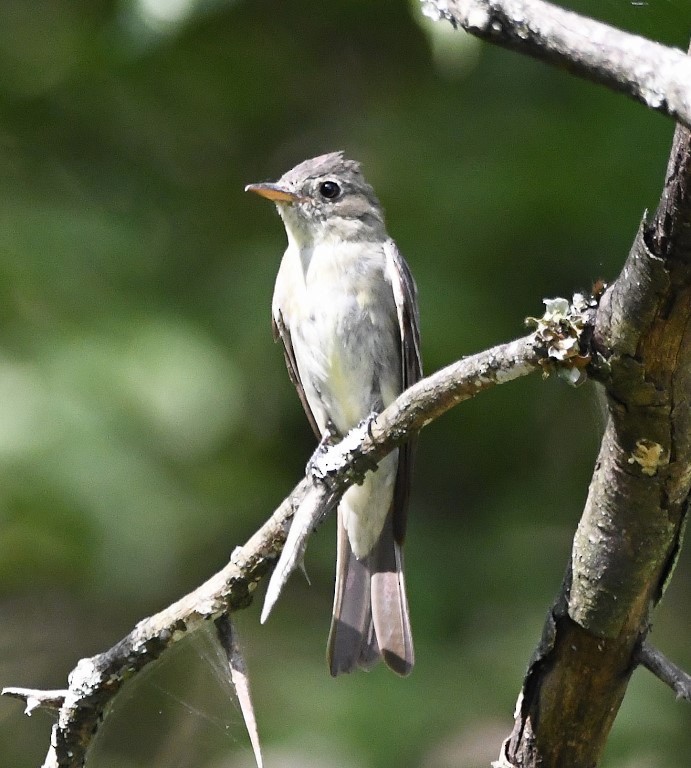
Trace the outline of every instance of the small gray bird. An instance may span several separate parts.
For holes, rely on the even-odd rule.
[[[251,184],[245,188],[275,202],[287,233],[288,245],[278,272],[272,306],[274,336],[283,342],[287,367],[315,434],[324,442],[337,441],[366,418],[381,411],[421,376],[416,286],[408,267],[386,230],[382,210],[371,186],[363,178],[359,164],[336,152],[309,159],[284,174],[276,183]],[[349,488],[339,503],[336,584],[328,653],[331,675],[373,666],[382,656],[391,670],[406,676],[415,664],[403,570],[403,546],[413,449],[410,442],[385,457],[360,485]]]

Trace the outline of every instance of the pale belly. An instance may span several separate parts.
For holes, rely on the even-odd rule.
[[[345,295],[332,290],[308,301],[302,321],[291,329],[293,344],[301,380],[308,400],[322,433],[329,422],[343,435],[374,411],[379,412],[396,398],[401,389],[400,343],[393,299],[381,302],[382,297],[368,293],[369,303],[360,296]]]
[[[354,259],[347,250],[336,259],[328,252],[314,254],[303,282],[293,287],[290,305],[284,315],[288,322],[298,369],[307,400],[322,432],[331,424],[343,435],[374,411],[381,411],[399,395],[401,390],[400,333],[391,284],[385,279],[383,255],[377,250],[367,259]]]

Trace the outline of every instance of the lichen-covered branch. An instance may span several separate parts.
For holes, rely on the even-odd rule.
[[[578,768],[597,764],[633,670],[641,660],[639,653],[649,629],[649,615],[662,596],[680,548],[691,487],[691,203],[691,138],[687,128],[677,127],[662,199],[652,222],[643,221],[621,275],[602,298],[595,322],[594,346],[601,356],[600,374],[607,391],[608,421],[561,594],[550,612],[540,645],[527,673],[513,733],[504,745],[499,765],[526,768]]]
[[[556,65],[582,77],[623,93],[691,127],[691,61],[681,50],[670,48],[563,9],[542,0],[421,0],[423,12],[433,18],[447,21],[484,40]]]

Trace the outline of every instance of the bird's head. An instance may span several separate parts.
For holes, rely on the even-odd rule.
[[[286,228],[289,238],[299,245],[308,244],[313,245],[324,240],[355,240],[376,241],[386,238],[383,212],[372,188],[363,177],[359,163],[345,158],[342,152],[333,152],[304,161],[286,173],[275,183],[260,183],[247,185],[246,189],[275,202]]]

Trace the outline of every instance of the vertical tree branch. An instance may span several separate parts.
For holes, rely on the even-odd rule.
[[[677,127],[664,188],[653,222],[643,221],[621,275],[603,297],[597,314],[594,342],[601,356],[600,374],[607,388],[608,421],[562,590],[548,617],[542,640],[527,673],[513,732],[505,744],[499,765],[550,768],[581,768],[597,765],[637,660],[637,651],[649,631],[649,615],[662,596],[679,551],[691,485],[691,198],[691,137],[687,128]]]

